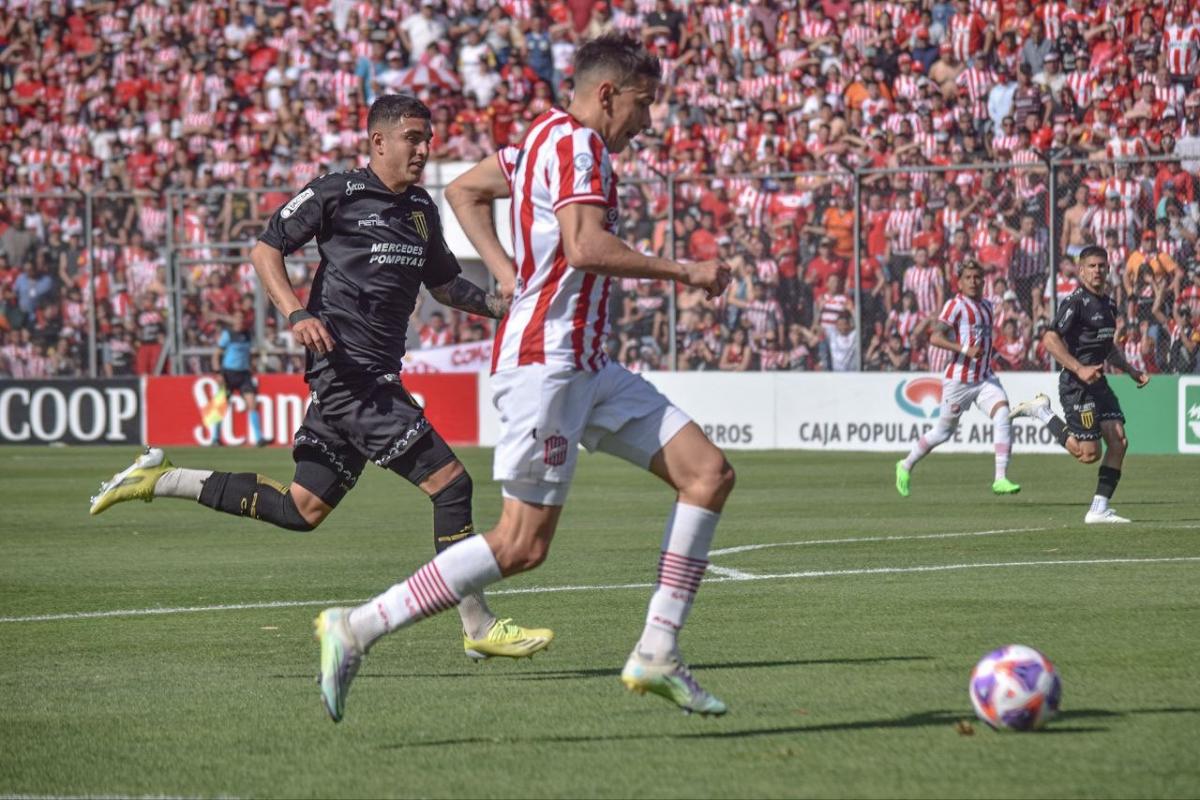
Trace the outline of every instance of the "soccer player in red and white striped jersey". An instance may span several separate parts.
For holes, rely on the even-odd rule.
[[[513,304],[496,332],[492,384],[501,429],[495,452],[494,478],[502,484],[504,506],[499,524],[487,536],[501,574],[509,575],[535,567],[546,557],[572,478],[580,446],[612,453],[656,474],[674,488],[678,496],[662,543],[658,583],[651,599],[642,636],[622,670],[622,681],[631,691],[657,693],[687,710],[705,714],[724,714],[726,705],[696,684],[678,652],[677,638],[699,586],[721,510],[733,486],[733,469],[700,428],[645,380],[606,358],[610,282],[626,278],[672,280],[705,290],[710,298],[723,294],[731,270],[716,260],[683,264],[640,254],[615,235],[619,211],[610,153],[619,153],[651,123],[649,110],[661,85],[661,64],[635,40],[611,33],[583,43],[575,53],[573,98],[567,110],[548,110],[530,124],[521,143],[483,161],[451,183],[445,194],[470,241]],[[510,259],[498,239],[492,217],[493,202],[511,196],[510,220],[514,254]],[[454,578],[480,588],[500,576],[477,570]]]
[[[907,457],[896,464],[896,488],[901,496],[909,497],[911,472],[915,465],[933,449],[951,438],[962,414],[974,404],[994,421],[995,470],[992,492],[1003,495],[1019,493],[1020,486],[1008,480],[1006,472],[1011,450],[1011,428],[1008,398],[993,370],[993,312],[990,302],[983,297],[984,273],[982,266],[974,260],[965,260],[958,271],[959,294],[947,301],[938,319],[931,326],[930,344],[954,355],[943,376],[941,407],[934,428],[915,442]]]

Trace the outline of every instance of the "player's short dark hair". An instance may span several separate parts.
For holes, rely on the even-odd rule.
[[[609,33],[586,42],[576,50],[574,58],[574,75],[577,85],[588,73],[607,72],[618,88],[630,85],[639,78],[646,78],[656,81],[662,81],[662,68],[659,59],[646,50],[639,40],[619,33]]]
[[[957,275],[961,277],[966,271],[973,270],[980,272],[982,274],[984,271],[983,267],[976,259],[968,257],[963,259],[958,268]]]
[[[1090,245],[1083,248],[1077,259],[1077,263],[1081,263],[1086,259],[1095,256],[1101,257],[1107,264],[1108,258],[1108,253],[1106,249],[1098,245]]]
[[[422,102],[414,96],[406,94],[386,94],[378,97],[372,104],[369,111],[367,123],[368,132],[384,125],[391,125],[400,123],[403,118],[414,118],[431,120],[432,116],[430,109]]]

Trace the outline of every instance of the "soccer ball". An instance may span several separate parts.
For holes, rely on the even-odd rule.
[[[985,655],[972,670],[969,686],[970,699],[979,718],[997,730],[1029,731],[1040,728],[1058,711],[1061,697],[1061,682],[1052,662],[1037,650],[1023,645],[1014,644],[1002,647]]]

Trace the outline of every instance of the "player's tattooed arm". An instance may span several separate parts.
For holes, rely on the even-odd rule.
[[[454,279],[443,285],[429,288],[430,295],[443,305],[461,310],[474,315],[500,319],[507,313],[509,301],[500,295],[485,292],[482,288],[457,275]]]
[[[1149,375],[1136,369],[1129,363],[1120,347],[1114,346],[1106,359],[1108,363],[1130,376],[1140,388],[1144,387],[1149,381]]]

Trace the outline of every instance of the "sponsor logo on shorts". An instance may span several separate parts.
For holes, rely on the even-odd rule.
[[[365,190],[366,186],[365,182],[347,182],[345,189],[345,195],[350,196],[357,191]]]
[[[301,205],[316,194],[312,188],[306,188],[294,197],[285,205],[281,211],[281,218],[286,219],[290,218]]]
[[[1080,422],[1082,427],[1089,429],[1093,428],[1095,424],[1095,408],[1094,404],[1089,403],[1080,407]]]
[[[552,435],[547,438],[544,443],[544,454],[543,459],[545,464],[549,466],[561,466],[566,462],[569,443],[565,436],[557,435]]]

